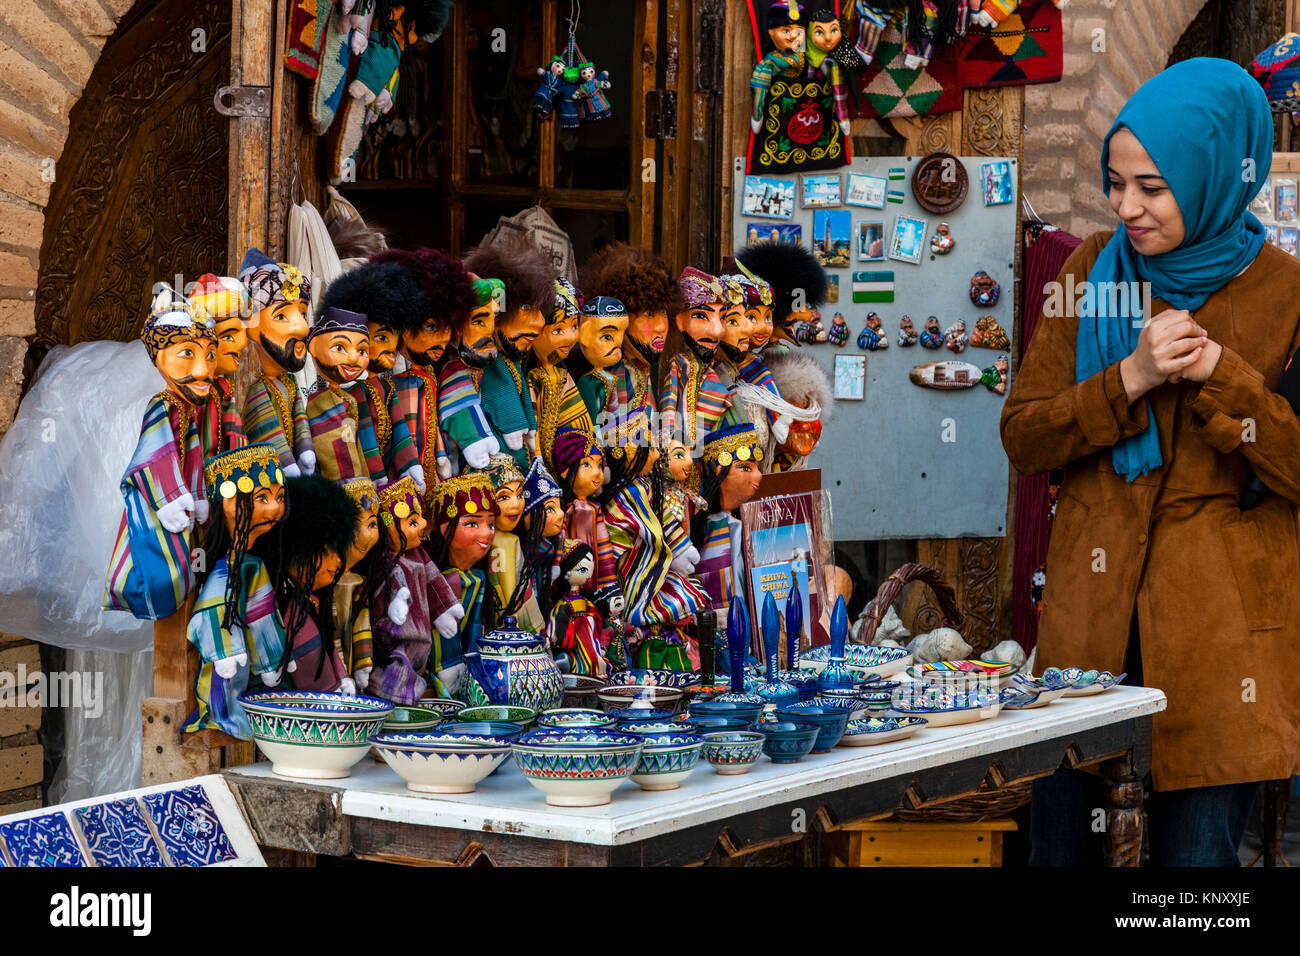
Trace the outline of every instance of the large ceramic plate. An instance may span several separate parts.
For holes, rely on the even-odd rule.
[[[1018,670],[1018,666],[1013,663],[999,661],[977,660],[949,660],[912,665],[906,669],[906,675],[912,678],[939,684],[962,684],[974,680],[986,680],[994,686],[1000,686]]]
[[[867,746],[880,744],[905,738],[928,725],[929,719],[920,717],[871,717],[849,721],[845,733],[839,742],[838,746]]]
[[[904,648],[875,645],[848,644],[845,648],[845,660],[848,667],[866,676],[886,677],[902,670],[912,662],[912,655]],[[800,665],[819,672],[826,666],[830,655],[829,645],[811,649],[800,656]]]

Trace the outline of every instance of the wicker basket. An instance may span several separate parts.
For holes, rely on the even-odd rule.
[[[1029,802],[1031,781],[1023,781],[1003,787],[985,789],[931,806],[915,809],[899,809],[885,819],[907,822],[978,822],[1004,816]],[[954,588],[934,568],[914,563],[903,565],[882,582],[863,627],[864,643],[870,644],[881,621],[906,584],[914,581],[926,584],[933,593],[948,626],[960,631],[965,622],[957,602]]]

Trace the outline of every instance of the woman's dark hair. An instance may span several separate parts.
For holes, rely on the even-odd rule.
[[[543,545],[547,540],[543,533],[545,525],[545,508],[544,504],[524,514],[521,520],[525,533],[520,537],[522,559],[515,590],[508,604],[516,609],[523,604],[529,583],[538,584],[536,577],[544,562],[554,551],[559,534],[550,540],[551,552],[543,556]],[[550,608],[548,580],[535,590],[539,609],[544,616],[549,616]]]
[[[601,493],[599,500],[603,506],[609,504],[639,476],[651,453],[649,444],[638,444],[631,455],[626,454],[626,446],[622,455],[613,455],[611,449],[607,450],[605,459],[609,472],[609,477]],[[652,503],[657,514],[661,512],[662,494],[662,474],[657,463],[651,475]]]
[[[594,553],[591,547],[584,543],[579,543],[570,550],[561,560],[558,566],[558,573],[550,585],[549,603],[552,608],[569,591],[569,584],[566,577],[584,557],[591,556],[593,560],[593,578],[594,576]]]
[[[693,545],[702,552],[708,537],[708,527],[709,517],[721,510],[721,499],[720,494],[721,486],[732,466],[728,465],[719,468],[715,473],[710,474],[705,469],[700,493],[707,503],[707,507],[698,509],[693,513],[689,533]]]
[[[473,567],[473,570],[482,571],[484,578],[480,608],[480,620],[484,634],[496,628],[500,624],[501,610],[498,604],[495,588],[491,587],[490,576],[491,548]],[[450,568],[450,547],[463,516],[459,515],[455,519],[449,520],[445,530],[435,537],[429,538],[430,556],[439,569]],[[507,606],[513,603],[513,597]]]
[[[236,493],[235,502],[234,535],[227,530],[223,510],[223,503],[219,500],[212,505],[210,523],[201,545],[204,558],[203,569],[196,574],[195,590],[200,591],[221,557],[228,557],[226,589],[220,626],[228,630],[233,626],[246,627],[244,602],[242,566],[247,547],[246,543],[252,526],[253,494]],[[278,522],[267,535],[279,533],[282,522]]]

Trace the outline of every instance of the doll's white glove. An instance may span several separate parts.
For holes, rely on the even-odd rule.
[[[488,467],[490,456],[499,452],[499,444],[494,436],[490,436],[471,443],[463,449],[463,454],[466,461],[472,468],[481,469]]]
[[[368,38],[365,32],[360,29],[353,29],[350,44],[353,54],[359,56],[363,54],[368,45]]]
[[[455,636],[459,629],[459,621],[464,617],[465,613],[463,606],[458,602],[434,620],[434,627],[443,638],[448,640]]]
[[[851,132],[851,121],[847,119],[838,121],[843,137],[849,137]]]
[[[777,445],[784,445],[788,438],[789,432],[793,419],[787,414],[778,417],[771,427],[771,433]]]
[[[296,660],[290,660],[287,665],[287,672],[292,673],[296,672],[298,666]]]
[[[685,576],[689,576],[693,573],[700,559],[700,553],[693,544],[688,544],[685,550],[675,556],[670,565],[671,569]]]
[[[285,477],[292,478],[300,477],[302,473],[297,463],[291,463],[282,468],[282,471]]]
[[[189,492],[185,492],[179,497],[158,509],[157,516],[160,523],[168,533],[177,534],[187,531],[193,527],[194,520],[195,500]]]
[[[761,127],[761,119],[757,119],[751,118],[750,122],[751,128],[754,133],[758,133]]]
[[[974,15],[974,24],[983,28],[992,29],[997,26],[997,21],[987,11],[981,10]]]
[[[423,466],[417,464],[411,467],[406,474],[411,477],[417,488],[419,494],[422,498],[426,492],[426,484]]]
[[[194,515],[195,520],[199,525],[206,524],[210,513],[210,509],[209,502],[205,499],[200,499],[195,502]]]
[[[386,88],[379,92],[375,99],[374,108],[378,113],[388,113],[393,107],[393,102],[389,90]]]
[[[338,691],[343,694],[351,695],[355,695],[357,691],[356,685],[351,677],[345,677],[340,680]]]
[[[282,673],[278,669],[262,672],[259,676],[263,685],[267,687],[273,687],[278,686],[282,678]]]
[[[301,470],[304,475],[314,475],[318,458],[313,450],[308,450],[303,452],[299,459],[299,463]]]
[[[355,670],[352,675],[356,687],[359,693],[364,693],[369,684],[369,678],[373,667],[363,667]]]
[[[409,615],[410,590],[406,587],[402,587],[391,599],[388,608],[388,618],[399,627],[404,625]]]
[[[465,663],[458,663],[449,667],[437,672],[437,677],[443,684],[449,694],[454,695],[459,691],[467,669]]]
[[[512,451],[522,450],[526,429],[513,432],[507,433],[503,435],[504,440],[507,448]],[[475,466],[479,468],[484,466]]]
[[[449,458],[441,455],[437,458],[436,464],[438,475],[441,480],[446,480],[452,477],[452,464]]]
[[[214,662],[214,669],[218,676],[225,680],[229,680],[234,677],[241,666],[247,665],[248,661],[247,654],[243,653],[220,659]]]

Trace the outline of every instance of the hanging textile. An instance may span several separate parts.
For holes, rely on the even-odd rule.
[[[928,66],[909,70],[905,65],[906,52],[903,37],[897,25],[890,25],[883,33],[872,65],[857,74],[862,97],[861,110],[857,115],[872,118],[897,118],[953,112],[962,109],[962,89],[958,75],[958,48],[964,44],[950,46],[934,56]]]
[[[1063,35],[1062,12],[1051,1],[1025,3],[991,29],[971,24],[959,51],[958,82],[963,89],[1041,84],[1061,81],[1063,68]]]

